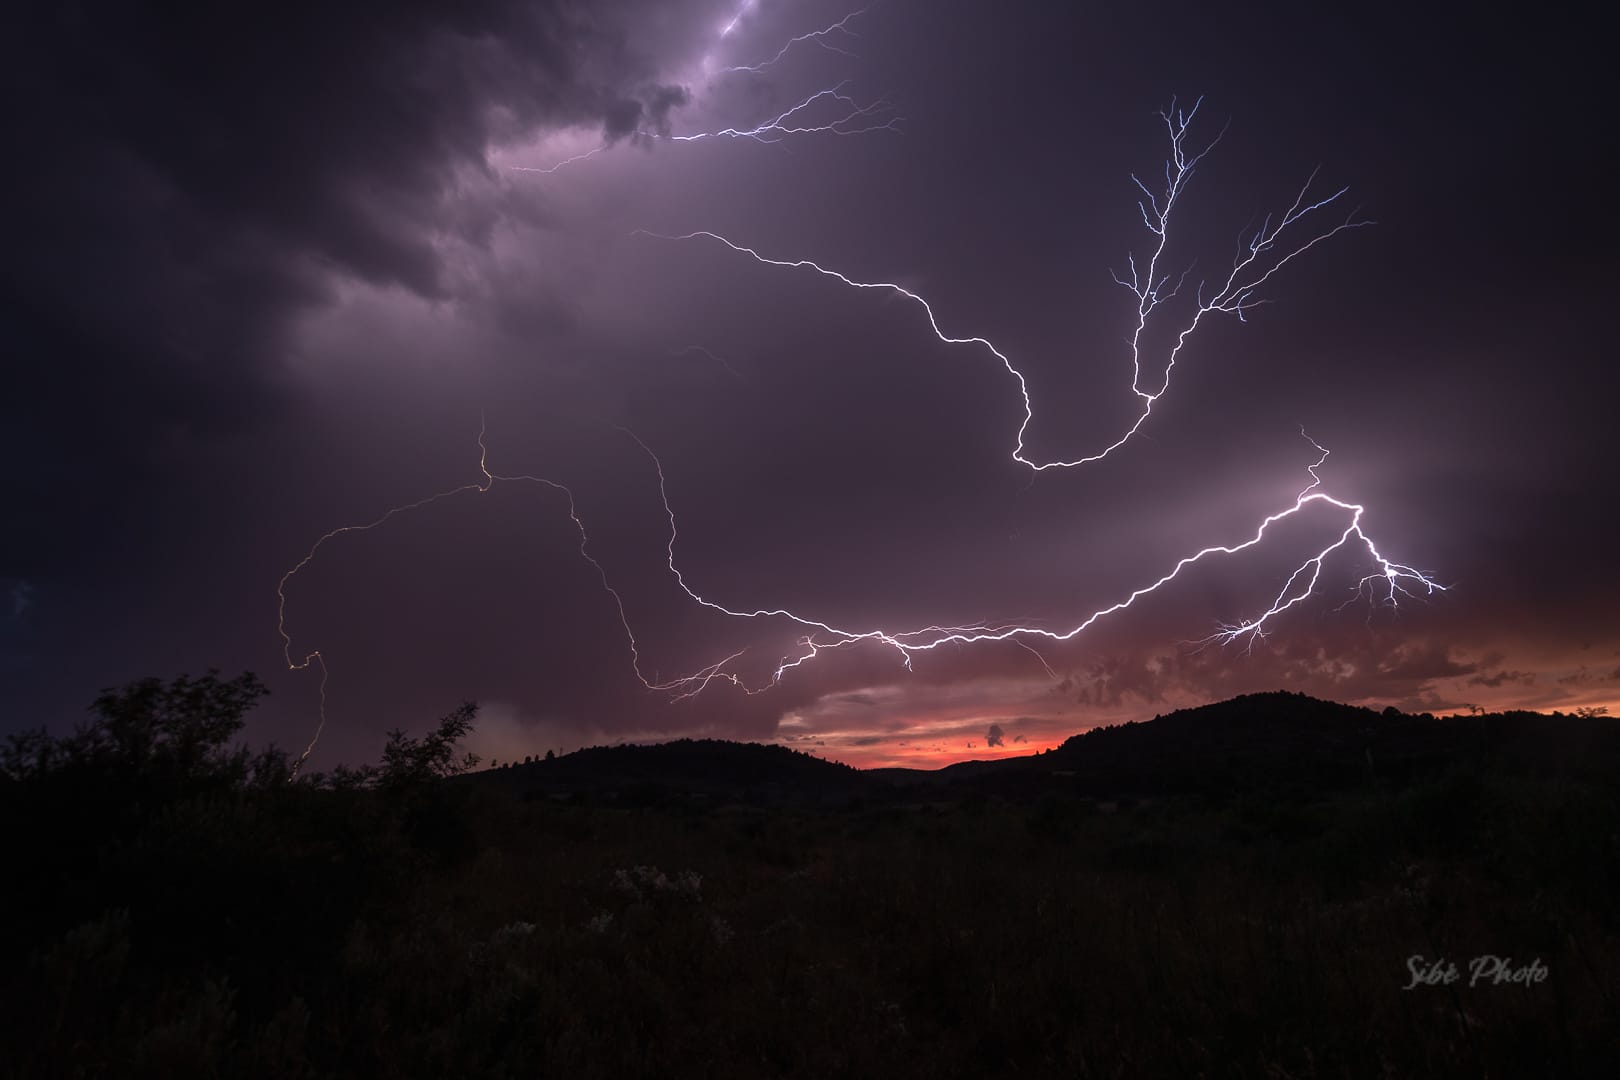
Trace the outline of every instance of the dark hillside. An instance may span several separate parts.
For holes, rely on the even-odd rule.
[[[708,739],[685,739],[661,744],[592,747],[551,759],[536,760],[479,773],[465,782],[499,786],[526,798],[589,798],[649,805],[672,801],[712,803],[813,802],[839,798],[864,786],[863,776],[853,768],[781,746]]]
[[[601,747],[478,773],[461,782],[504,789],[525,798],[588,800],[641,805],[747,803],[751,804],[840,805],[852,800],[897,802],[987,794],[1020,802],[1058,792],[1102,799],[1195,795],[1214,798],[1269,792],[1316,793],[1403,788],[1463,767],[1508,775],[1578,777],[1602,784],[1620,775],[1620,718],[1519,713],[1440,718],[1350,706],[1282,691],[1250,695],[1078,734],[1047,753],[957,763],[935,770],[888,768],[863,771],[780,746],[712,740],[683,740],[662,744]]]
[[[77,735],[24,734],[0,745],[0,814],[12,827],[0,919],[0,1077],[327,1077],[354,1076],[952,1077],[1617,1075],[1620,987],[1620,723],[1605,717],[1507,715],[1444,719],[1356,709],[1288,694],[1261,694],[1077,736],[1052,752],[924,771],[852,769],[780,747],[711,741],[608,747],[476,773],[460,746],[477,718],[469,703],[423,734],[390,733],[379,763],[292,778],[288,756],[231,745],[261,685],[211,676],[109,690]],[[1517,982],[1417,986],[1412,966],[1495,958]]]
[[[1099,797],[1195,794],[1210,796],[1267,789],[1332,790],[1402,786],[1463,766],[1488,769],[1516,776],[1572,776],[1603,783],[1620,776],[1620,718],[1519,713],[1443,718],[1357,708],[1284,691],[1251,695],[1075,735],[1047,754],[978,770],[977,777],[1012,790],[1026,786],[1030,769],[1083,793]]]

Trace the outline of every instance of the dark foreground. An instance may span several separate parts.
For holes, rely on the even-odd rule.
[[[139,685],[101,699],[97,723],[78,739],[15,741],[0,763],[7,869],[0,920],[0,1073],[9,1076],[401,1076],[716,1077],[1620,1075],[1620,730],[1607,718],[1505,716],[1446,721],[1376,714],[1285,695],[1257,696],[1083,737],[1043,756],[931,774],[857,772],[775,748],[696,743],[590,751],[549,762],[462,776],[454,745],[473,717],[459,711],[422,739],[392,738],[381,766],[288,784],[286,758],[225,749],[259,692],[250,679]]]

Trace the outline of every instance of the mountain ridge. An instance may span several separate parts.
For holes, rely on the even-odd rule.
[[[1602,779],[1620,775],[1620,718],[1517,711],[1445,717],[1347,705],[1282,690],[1246,695],[1078,733],[1047,752],[955,763],[936,769],[883,768],[863,770],[778,744],[707,739],[595,747],[473,774],[468,781],[502,786],[529,798],[608,798],[633,803],[659,804],[675,798],[721,803],[829,801],[892,797],[920,788],[945,788],[1018,798],[1058,788],[1095,797],[1213,795],[1267,788],[1322,791],[1406,783],[1456,768],[1490,768],[1516,773],[1576,775]]]

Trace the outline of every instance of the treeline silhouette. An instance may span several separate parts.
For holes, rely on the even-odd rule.
[[[460,747],[477,719],[471,703],[452,710],[421,735],[389,732],[377,763],[303,775],[287,753],[235,742],[264,688],[255,677],[206,674],[103,691],[77,732],[15,734],[0,749],[8,881],[0,900],[0,1076],[985,1076],[1615,1075],[1620,974],[1620,725],[1608,717],[1506,714],[1441,719],[1353,708],[1290,694],[1255,695],[1077,736],[1050,752],[929,771],[853,769],[780,747],[707,740],[602,748],[485,771]],[[1543,985],[1406,989],[1412,955],[1458,963],[1488,952],[1549,968]]]
[[[310,1007],[354,928],[375,920],[387,926],[390,905],[427,866],[450,867],[472,856],[477,844],[456,792],[439,782],[477,764],[456,746],[472,729],[476,708],[464,703],[420,739],[397,730],[388,735],[379,763],[297,778],[287,752],[232,744],[248,712],[268,691],[251,673],[227,680],[212,672],[204,676],[142,680],[95,698],[90,721],[66,737],[38,730],[10,736],[0,750],[0,788],[13,886],[0,893],[0,946],[6,958],[4,1072],[9,1075],[206,1075],[289,1075],[302,1059],[287,1049],[309,1037]]]

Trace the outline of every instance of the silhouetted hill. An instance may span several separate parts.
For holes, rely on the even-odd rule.
[[[911,799],[921,791],[951,797],[976,793],[1020,800],[1057,790],[1096,798],[1224,795],[1260,791],[1304,793],[1401,786],[1463,766],[1513,775],[1557,775],[1605,781],[1620,774],[1620,719],[1520,712],[1441,718],[1351,706],[1282,691],[1250,695],[1078,734],[1047,753],[958,763],[935,770],[890,768],[862,771],[784,747],[717,740],[685,740],[655,745],[596,747],[555,758],[481,773],[472,782],[500,785],[528,798],[585,798],[653,804],[674,799],[707,803],[843,802],[852,799]]]
[[[1184,793],[1216,793],[1260,786],[1307,784],[1319,787],[1374,782],[1387,742],[1389,722],[1378,712],[1286,692],[1245,695],[1214,704],[1177,711],[1145,721],[1096,729],[1074,736],[1042,758],[1045,770],[1072,776],[1075,785],[1098,795],[1158,795]],[[1425,742],[1436,722],[1401,716],[1406,754]]]
[[[577,1080],[638,1075],[927,1078],[955,1076],[1620,1076],[1612,974],[1620,968],[1620,721],[1518,714],[1447,719],[1356,709],[1285,693],[1256,695],[1079,735],[1052,752],[936,769],[859,771],[780,747],[713,741],[610,747],[475,774],[460,748],[476,709],[460,706],[425,733],[390,732],[378,763],[293,778],[290,755],[231,743],[263,684],[208,675],[103,692],[86,727],[64,738],[39,731],[0,741],[0,817],[7,821],[8,886],[0,895],[0,1077],[401,1077],[561,1075]],[[1492,985],[1417,984],[1411,957],[1456,959],[1501,951]]]
[[[1039,759],[1043,770],[1067,775],[1075,785],[1095,794],[1210,794],[1259,788],[1323,789],[1401,784],[1464,765],[1512,774],[1560,774],[1601,780],[1620,775],[1620,722],[1613,718],[1518,712],[1440,718],[1348,706],[1287,691],[1246,695],[1210,705],[1177,711],[1148,721],[1092,730],[1073,737]]]
[[[589,797],[614,799],[642,805],[655,804],[675,798],[713,803],[740,802],[818,801],[824,798],[840,798],[863,785],[861,776],[855,768],[781,746],[710,739],[684,739],[662,744],[591,747],[549,760],[537,760],[476,774],[470,781],[504,786],[527,798],[552,797]]]

